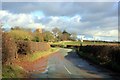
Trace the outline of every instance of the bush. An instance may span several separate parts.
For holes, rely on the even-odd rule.
[[[39,36],[38,38],[36,35],[32,41],[36,42],[40,42]]]
[[[31,41],[38,42],[43,42],[44,41],[44,37],[43,33],[35,32],[33,34],[33,40]]]
[[[23,30],[11,30],[9,33],[8,31],[9,35],[12,35],[10,36],[14,38],[12,39],[19,40],[24,40],[29,41],[33,39],[33,37],[31,33]]]

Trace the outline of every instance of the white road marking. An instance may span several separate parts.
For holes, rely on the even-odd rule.
[[[73,74],[66,68],[65,64],[64,67],[67,71],[69,74]]]
[[[51,66],[46,66],[48,67],[45,69],[46,70],[40,73],[47,73],[48,72],[48,68]]]

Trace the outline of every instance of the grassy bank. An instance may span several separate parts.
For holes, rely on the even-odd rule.
[[[2,78],[26,78],[28,76],[26,72],[22,67],[15,65],[3,65],[2,68],[3,66],[2,71]]]
[[[59,50],[59,48],[52,48],[46,51],[37,52],[32,54],[29,54],[25,56],[20,57],[19,60],[22,61],[30,61],[31,62],[36,60],[40,58],[48,55]]]

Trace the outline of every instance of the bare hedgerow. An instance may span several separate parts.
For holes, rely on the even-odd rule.
[[[100,60],[100,62],[98,63],[102,64],[106,64],[111,63],[109,62],[115,63],[119,65],[120,65],[120,56],[119,51],[120,53],[120,47],[118,45],[114,46],[110,45],[89,45],[85,46],[81,46],[80,51],[84,52],[85,54],[86,52],[86,56],[89,57],[94,57]]]
[[[17,56],[16,52],[17,50],[17,49],[14,39],[7,33],[3,33],[2,36],[2,61],[3,65],[5,63],[11,63],[13,59],[14,60]]]

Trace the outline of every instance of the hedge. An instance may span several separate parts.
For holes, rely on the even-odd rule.
[[[11,63],[10,62],[16,58],[14,57],[17,57],[16,51],[17,49],[14,39],[7,33],[3,33],[2,36],[2,61],[3,63],[7,62]]]
[[[44,42],[33,42],[31,41],[17,40],[18,41],[14,40],[14,39],[9,33],[3,33],[2,38],[2,62],[3,64],[7,63],[7,64],[12,62],[15,58],[18,58],[18,54],[26,54],[27,56],[28,53],[32,53],[40,51],[44,51],[50,49],[50,45],[48,43]]]
[[[48,43],[44,42],[39,42],[25,41],[17,41],[16,43],[17,45],[17,49],[18,47],[17,53],[24,54],[32,53],[40,51],[44,51],[50,49],[50,45]]]
[[[80,52],[79,55],[81,55],[81,56],[86,58],[92,61],[93,62],[98,63],[96,64],[102,65],[113,70],[118,71],[120,72],[120,48],[117,44],[116,46],[114,45],[115,46],[109,45],[89,45],[85,46],[81,46],[78,52]]]

